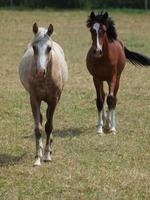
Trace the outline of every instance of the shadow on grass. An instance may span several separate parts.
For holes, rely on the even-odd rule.
[[[93,128],[94,127],[89,128],[81,127],[77,128],[73,128],[61,129],[54,129],[53,133],[54,137],[63,137],[61,138],[70,137],[74,137],[78,136],[82,134],[84,134],[88,131],[92,130]],[[30,135],[23,136],[24,139],[27,139],[34,138],[34,134],[30,134]],[[45,138],[46,136],[46,135],[43,130],[43,134],[42,137]]]
[[[15,156],[8,154],[0,154],[0,167],[5,166],[11,166],[16,164],[23,159],[26,154],[27,153],[23,153],[23,154],[19,156]]]
[[[58,129],[54,130],[53,135],[56,137],[63,137],[61,138],[68,137],[73,137],[81,135],[80,134],[84,132],[82,128],[67,128],[69,129],[65,129],[59,130],[60,129],[56,130]]]

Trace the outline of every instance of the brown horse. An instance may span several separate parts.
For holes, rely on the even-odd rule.
[[[35,125],[35,129],[34,129],[36,141],[36,150],[34,166],[38,166],[41,165],[42,150],[43,146],[41,137],[42,125],[42,115],[40,111],[41,101],[45,101],[48,105],[46,115],[47,121],[45,125],[45,131],[47,136],[44,157],[44,161],[51,161],[51,150],[52,136],[51,138],[53,127],[53,115],[57,104],[60,98],[64,85],[67,80],[68,74],[68,70],[63,51],[61,47],[55,42],[51,38],[53,31],[53,27],[51,23],[47,29],[43,28],[38,28],[36,22],[33,26],[34,39],[28,46],[23,56],[22,60],[20,64],[19,71],[20,79],[25,89],[29,92],[30,96],[30,101],[34,119]]]
[[[90,30],[92,39],[92,45],[87,54],[86,62],[88,70],[93,77],[93,81],[96,89],[97,98],[96,103],[98,111],[98,116],[97,133],[102,135],[105,131],[109,131],[115,134],[116,130],[115,117],[116,97],[119,87],[119,83],[121,74],[125,66],[126,60],[127,58],[133,65],[146,66],[150,66],[150,59],[138,53],[133,52],[129,51],[126,47],[123,46],[122,42],[118,40],[116,31],[114,21],[109,17],[107,12],[95,15],[96,14],[92,11],[87,21],[87,26]],[[103,82],[105,81],[108,83],[109,93],[107,97],[107,103],[108,107],[107,116],[105,114],[104,107],[105,95],[103,87]]]

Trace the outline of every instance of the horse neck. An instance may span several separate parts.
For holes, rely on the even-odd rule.
[[[106,58],[109,54],[109,41],[107,35],[108,34],[105,34],[103,46],[104,56],[106,56]]]

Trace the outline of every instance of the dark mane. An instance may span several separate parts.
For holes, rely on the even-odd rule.
[[[102,13],[100,14],[94,16],[96,17],[93,17],[89,16],[87,20],[86,24],[88,28],[91,28],[94,23],[97,22],[101,24],[102,24],[106,25],[107,29],[107,35],[108,39],[112,41],[112,40],[116,40],[117,38],[117,34],[114,21],[113,20],[111,17],[108,17],[104,22],[103,18],[103,14]]]

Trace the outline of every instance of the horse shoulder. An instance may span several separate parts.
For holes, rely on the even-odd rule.
[[[29,90],[29,79],[31,72],[32,63],[33,59],[33,48],[32,50],[31,46],[28,46],[25,51],[19,66],[19,73],[20,79],[22,83],[26,90]]]
[[[53,41],[53,45],[54,49],[58,50],[62,55],[64,57],[65,57],[64,52],[62,48],[57,42]]]
[[[62,77],[62,81],[65,82],[68,80],[68,68],[65,58],[64,52],[60,45],[58,43],[54,42],[53,46],[52,55],[52,65],[54,66],[53,69],[54,71]]]
[[[121,45],[122,49],[124,49],[124,45],[122,41],[121,40],[117,40],[120,45]]]
[[[116,52],[116,59],[115,59],[117,62],[117,73],[121,74],[122,71],[125,65],[126,60],[124,51],[124,47],[123,43],[119,40],[117,40],[115,41],[116,47],[116,51],[113,52]]]
[[[118,48],[120,52],[120,57],[124,58],[123,59],[124,61],[125,58],[124,45],[122,41],[118,40],[117,39],[118,47]]]
[[[86,65],[88,70],[92,75],[93,73],[94,67],[93,54],[92,52],[93,50],[92,46],[88,51],[87,53],[86,60]]]

